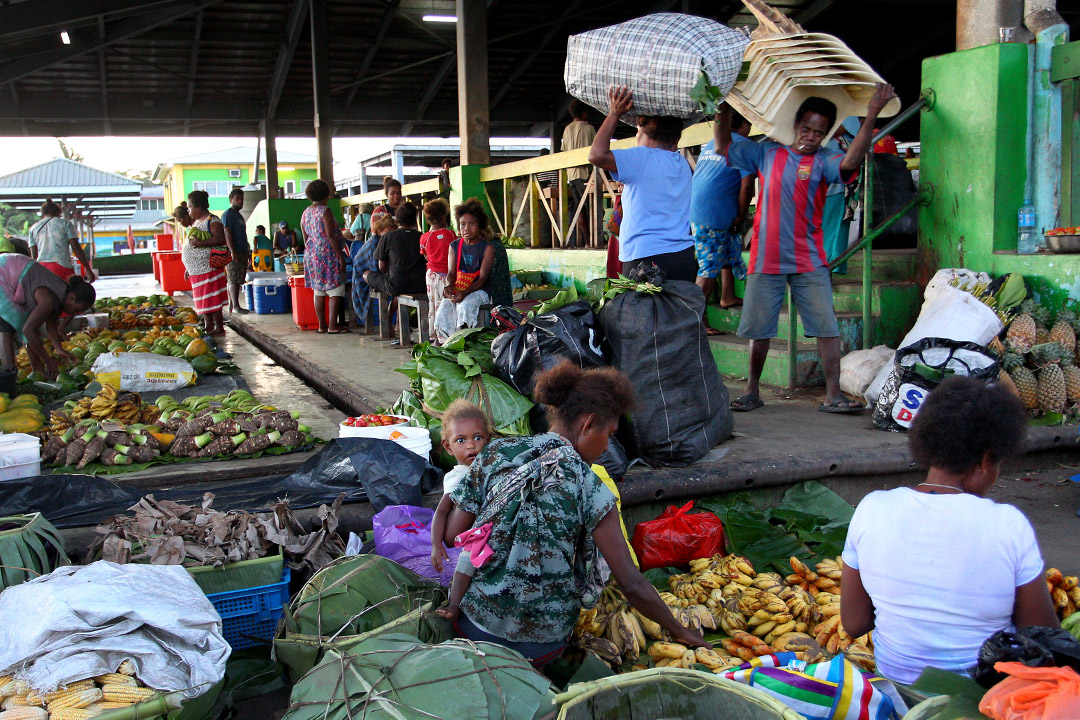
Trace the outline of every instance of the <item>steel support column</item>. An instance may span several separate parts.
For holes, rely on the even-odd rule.
[[[459,133],[461,138],[461,165],[485,165],[490,163],[490,132],[486,0],[456,0],[457,28],[457,70]]]
[[[278,175],[278,165],[276,145],[276,137],[272,120],[263,120],[263,135],[265,139],[267,198],[279,198],[278,190],[279,186]]]
[[[310,14],[314,107],[314,124],[318,157],[317,165],[318,177],[328,183],[332,190],[334,183],[332,140],[332,120],[330,108],[329,60],[327,6],[326,0],[310,0]]]

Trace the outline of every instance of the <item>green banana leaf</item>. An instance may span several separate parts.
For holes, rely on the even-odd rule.
[[[439,718],[443,720],[524,720],[554,715],[555,692],[550,682],[515,651],[491,643],[453,640],[435,645],[427,645],[408,635],[388,634],[365,640],[344,653],[329,651],[323,660],[294,686],[290,699],[290,709],[282,720],[343,720],[362,717],[368,720]]]
[[[531,318],[542,314],[549,313],[575,302],[579,299],[579,295],[575,286],[571,286],[558,292],[555,296],[541,303],[528,313],[527,317]]]

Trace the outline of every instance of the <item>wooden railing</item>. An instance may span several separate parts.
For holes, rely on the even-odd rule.
[[[483,197],[491,212],[494,229],[505,237],[521,236],[528,229],[528,244],[533,247],[567,247],[571,229],[583,215],[586,219],[583,229],[587,241],[577,241],[577,247],[604,247],[602,221],[606,210],[617,194],[615,185],[607,173],[588,164],[589,147],[572,150],[487,167],[480,169],[480,180],[483,185]],[[436,178],[403,185],[401,193],[420,208],[424,202],[437,196],[439,187]],[[589,174],[583,199],[576,209],[571,207],[567,179],[567,170],[586,165]],[[712,123],[699,123],[684,129],[679,148],[697,147],[713,138]],[[341,200],[343,208],[387,199],[382,189],[346,197]],[[537,176],[555,172],[557,180],[548,188],[543,188]],[[612,142],[612,148],[628,148],[637,145],[634,137]]]

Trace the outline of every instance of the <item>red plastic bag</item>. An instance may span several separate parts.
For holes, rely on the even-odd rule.
[[[723,525],[715,514],[709,512],[689,514],[694,504],[692,500],[682,507],[670,506],[656,519],[638,524],[635,528],[631,544],[640,561],[641,570],[672,566],[685,566],[693,559],[707,557],[723,552],[725,543]]]
[[[1018,662],[995,663],[995,669],[1010,676],[989,690],[979,703],[979,711],[994,720],[1074,720],[1080,716],[1080,675],[1070,667],[1030,667]]]

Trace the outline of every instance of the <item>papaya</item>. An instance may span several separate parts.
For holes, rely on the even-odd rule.
[[[0,432],[9,433],[31,433],[39,431],[43,426],[43,418],[40,413],[24,409],[14,409],[0,414]]]
[[[215,372],[218,364],[216,358],[211,354],[207,353],[190,359],[191,367],[200,375],[206,375]]]
[[[9,403],[9,409],[14,409],[20,407],[30,406],[41,407],[36,395],[25,393],[12,398]]]
[[[195,358],[207,354],[209,351],[209,346],[203,339],[193,339],[189,341],[184,349],[184,355],[188,358]]]

